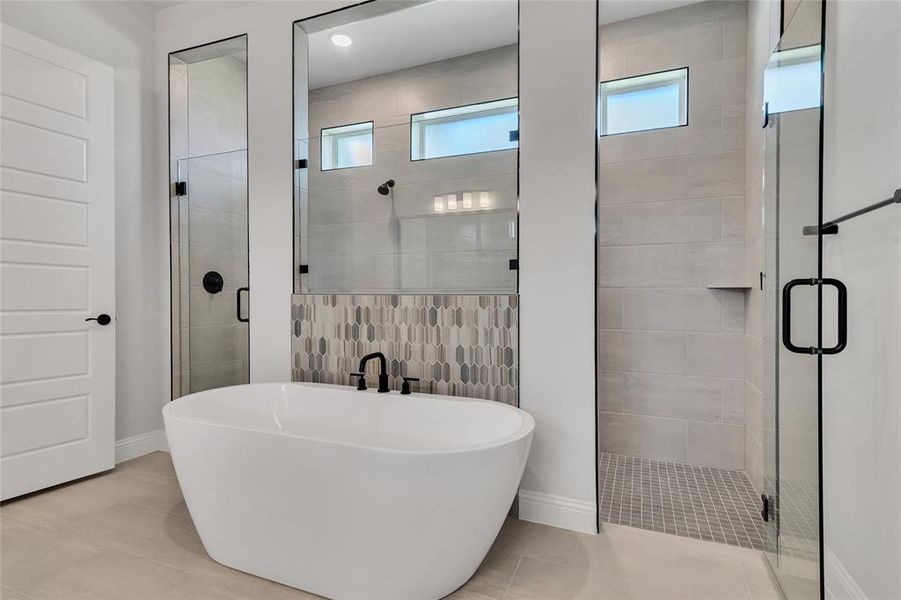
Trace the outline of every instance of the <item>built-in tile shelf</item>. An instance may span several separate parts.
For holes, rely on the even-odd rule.
[[[709,284],[705,287],[708,289],[736,290],[740,291],[749,290],[755,287],[749,284],[739,283],[730,283],[728,284]]]

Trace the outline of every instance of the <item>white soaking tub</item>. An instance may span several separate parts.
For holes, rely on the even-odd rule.
[[[442,598],[466,582],[476,570],[498,534],[519,485],[531,444],[534,421],[526,412],[497,402],[415,394],[361,392],[349,387],[296,383],[240,385],[187,395],[166,405],[162,412],[174,465],[188,508],[209,556],[227,566],[333,599],[424,600]]]

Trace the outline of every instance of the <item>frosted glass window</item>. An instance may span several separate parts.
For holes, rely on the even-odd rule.
[[[518,98],[500,100],[411,115],[411,160],[418,160],[512,149],[518,147]]]
[[[820,107],[821,98],[821,78],[820,45],[813,45],[774,53],[764,73],[764,98],[768,105],[769,114]]]
[[[373,147],[373,122],[361,123],[323,129],[321,135],[321,171],[332,170],[372,165]]]
[[[688,68],[674,70],[604,82],[600,83],[600,135],[610,135],[682,126],[687,125],[687,112]]]

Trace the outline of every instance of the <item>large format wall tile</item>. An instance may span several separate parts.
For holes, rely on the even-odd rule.
[[[490,399],[514,405],[518,404],[518,297],[513,295],[293,295],[292,300],[292,380],[299,381],[351,385],[350,374],[357,371],[360,359],[368,353],[380,351],[386,355],[391,387],[398,390],[403,376],[418,377],[421,381],[413,387],[423,392]],[[371,387],[377,384],[378,362],[374,361],[367,364],[367,378]]]
[[[301,192],[296,205],[300,251],[295,248],[295,260],[309,266],[309,274],[297,279],[296,290],[314,293],[467,293],[480,294],[509,293],[516,289],[516,272],[510,273],[508,260],[516,258],[516,234],[518,150],[411,161],[411,114],[517,96],[517,48],[515,44],[309,91],[309,142],[298,144],[309,161],[306,216]],[[364,121],[373,121],[373,154],[371,166],[321,171],[320,129]],[[389,178],[396,182],[389,197],[380,195],[376,188]],[[402,254],[406,256],[389,266],[380,256]],[[471,194],[469,207],[463,206],[463,193]],[[442,197],[443,208],[436,208],[435,196]],[[448,195],[455,195],[456,205],[451,209]],[[486,205],[481,203],[481,193],[487,194]],[[334,256],[347,256],[348,260],[336,261]]]
[[[600,79],[605,81],[676,68],[688,67],[688,122],[686,126],[604,136],[599,140],[599,178],[598,303],[600,444],[603,451],[668,460],[687,461],[725,468],[743,468],[745,401],[743,381],[746,367],[744,336],[746,311],[744,291],[708,289],[708,285],[737,285],[748,281],[743,258],[746,224],[761,217],[745,209],[745,168],[747,7],[745,3],[713,0],[604,25],[599,34]]]

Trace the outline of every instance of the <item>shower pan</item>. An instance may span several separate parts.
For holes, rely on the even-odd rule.
[[[213,388],[249,382],[248,343],[248,289],[246,103],[246,36],[240,36],[170,54],[169,60],[171,273],[172,307],[172,397]]]

